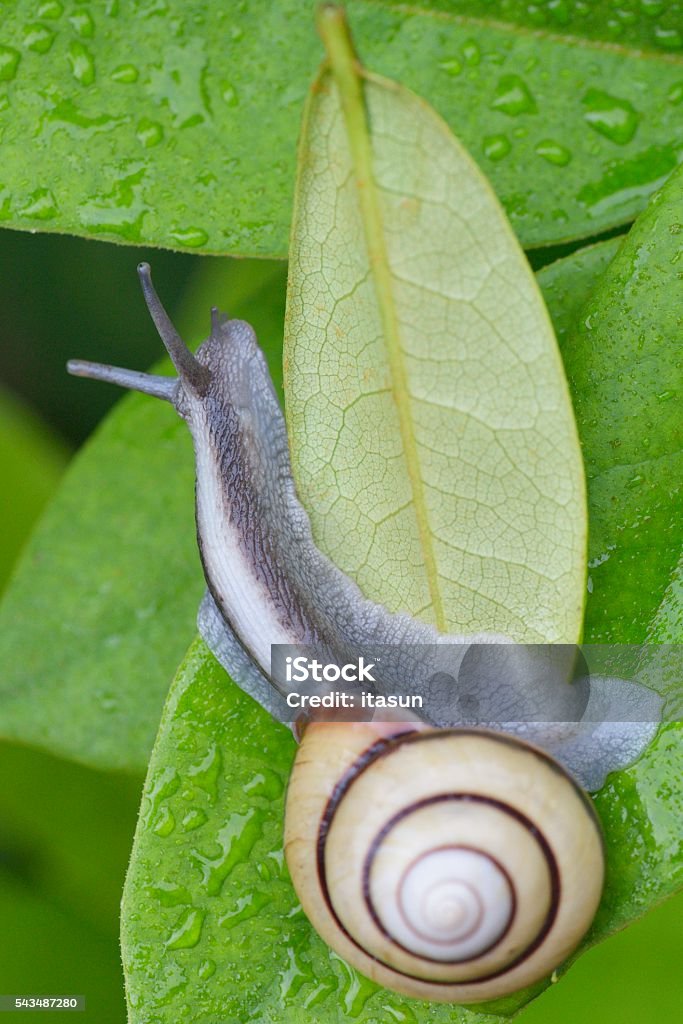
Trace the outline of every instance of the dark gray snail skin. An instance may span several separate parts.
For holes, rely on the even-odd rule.
[[[139,273],[148,309],[178,373],[175,379],[81,361],[68,363],[71,374],[107,381],[169,401],[187,423],[193,439],[196,464],[196,511],[198,543],[208,588],[197,623],[209,647],[237,683],[281,721],[292,717],[284,699],[288,684],[272,674],[271,644],[311,646],[330,660],[348,661],[358,652],[380,646],[385,653],[382,668],[383,687],[389,694],[409,685],[411,693],[427,692],[445,657],[449,672],[454,675],[473,644],[496,645],[502,667],[489,691],[480,693],[480,724],[505,723],[504,729],[547,750],[590,791],[600,788],[607,773],[632,762],[650,742],[660,716],[660,699],[650,691],[626,681],[592,677],[590,685],[554,687],[545,707],[544,686],[539,686],[539,662],[523,647],[495,634],[445,636],[406,614],[394,614],[364,597],[358,587],[315,546],[308,516],[297,497],[292,474],[285,423],[263,355],[251,325],[212,311],[211,335],[193,355],[179,337],[154,291],[148,264],[140,264]],[[435,696],[421,716],[421,726],[455,726],[452,703]],[[625,687],[640,711],[636,721],[614,724],[610,710],[622,699]],[[534,714],[506,721],[505,707],[516,708],[534,703]],[[512,684],[517,702],[510,703],[504,695]]]

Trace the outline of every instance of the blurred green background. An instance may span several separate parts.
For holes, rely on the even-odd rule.
[[[134,268],[141,258],[151,261],[158,290],[183,331],[196,339],[208,323],[209,306],[217,303],[233,315],[240,315],[240,302],[249,294],[265,325],[283,322],[285,273],[284,264],[209,258],[121,247],[55,235],[36,235],[4,231],[0,233],[0,474],[4,483],[0,527],[0,589],[5,585],[25,540],[73,454],[120,395],[117,389],[68,378],[63,365],[72,355],[143,369],[159,357],[161,348],[144,308]],[[33,750],[0,743],[0,994],[85,994],[88,1004],[84,1019],[103,1024],[126,1021],[118,945],[118,907],[143,779],[101,774]],[[677,897],[581,959],[564,979],[523,1012],[524,1024],[630,1024],[678,1020],[681,1016],[681,950],[683,946],[683,896]],[[279,351],[282,335],[260,338],[270,353]],[[45,1014],[33,1014],[22,1019],[45,1020]]]

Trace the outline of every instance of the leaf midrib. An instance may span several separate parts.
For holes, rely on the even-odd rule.
[[[384,235],[383,222],[373,168],[372,151],[361,77],[367,77],[343,39],[329,41],[328,46],[331,71],[339,92],[355,175],[371,274],[373,278],[385,345],[388,358],[391,389],[398,415],[400,432],[427,581],[436,627],[445,633],[448,627],[439,586],[437,564],[417,449],[403,349],[401,343],[399,322],[393,296],[392,277]]]

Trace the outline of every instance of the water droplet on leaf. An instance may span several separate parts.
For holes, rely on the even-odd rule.
[[[216,843],[221,851],[216,855],[207,854],[197,850],[192,851],[191,859],[202,871],[202,882],[209,895],[216,895],[220,890],[225,880],[236,865],[247,859],[256,841],[260,838],[263,815],[252,808],[245,814],[232,814],[224,826],[220,829],[216,838]]]
[[[50,220],[58,214],[58,207],[53,193],[48,188],[41,188],[34,191],[29,197],[27,202],[19,208],[19,212],[22,216],[39,220]]]
[[[152,831],[160,837],[164,838],[172,834],[175,828],[175,818],[172,812],[168,806],[162,806],[153,825]]]
[[[163,906],[172,907],[185,904],[189,904],[191,900],[190,894],[186,888],[176,883],[170,882],[160,882],[159,884],[149,888],[147,892]]]
[[[118,66],[110,73],[110,78],[114,81],[122,83],[129,84],[136,82],[139,76],[139,71],[133,64],[123,64]]]
[[[145,148],[151,148],[159,143],[163,140],[164,134],[162,126],[156,122],[143,118],[138,123],[136,127],[136,136]]]
[[[235,87],[231,82],[226,81],[221,84],[221,94],[222,98],[227,105],[231,107],[236,107],[239,103],[239,99],[237,91]]]
[[[20,53],[16,50],[10,47],[4,46],[0,46],[0,81],[9,81],[13,80],[16,74],[21,57]]]
[[[550,163],[557,166],[566,166],[571,160],[571,152],[565,147],[559,143],[553,140],[543,140],[536,145],[535,152],[544,159]]]
[[[263,768],[248,782],[244,785],[244,791],[253,795],[263,796],[270,800],[276,800],[282,793],[284,786],[282,778],[275,772],[267,768]]]
[[[205,244],[208,239],[208,234],[203,229],[196,227],[189,227],[187,228],[178,228],[171,231],[170,236],[173,240],[184,246],[191,248],[196,248]]]
[[[441,61],[438,63],[438,67],[452,77],[455,77],[461,74],[462,70],[462,63],[457,58],[453,57]]]
[[[213,976],[216,970],[216,962],[210,959],[205,959],[200,964],[197,972],[199,979],[205,981]]]
[[[683,34],[678,29],[659,26],[655,26],[654,33],[655,40],[660,48],[670,51],[676,51],[683,48]]]
[[[47,27],[36,22],[25,27],[23,34],[23,40],[25,47],[33,52],[40,53],[45,53],[49,51],[55,39],[55,32]]]
[[[48,0],[40,5],[37,12],[38,17],[46,19],[55,20],[59,18],[63,12],[63,7],[59,0]]]
[[[74,40],[69,47],[68,54],[68,58],[74,78],[82,85],[87,86],[92,84],[95,79],[95,67],[93,58],[88,49],[80,42]]]
[[[69,17],[69,21],[77,34],[83,38],[93,38],[95,31],[94,23],[91,15],[86,11],[79,11]]]
[[[198,808],[192,808],[185,816],[182,820],[181,825],[184,832],[189,832],[194,831],[206,823],[207,819],[206,813],[202,810]]]
[[[204,758],[197,764],[189,768],[187,774],[197,786],[205,791],[209,796],[211,802],[216,802],[219,778],[222,766],[222,757],[219,746],[212,744]]]
[[[495,134],[497,135],[486,136],[483,141],[484,153],[486,157],[493,161],[498,161],[503,159],[511,151],[511,145],[509,139],[504,134]]]
[[[640,116],[628,100],[615,97],[601,90],[595,89],[589,89],[583,97],[582,102],[584,109],[584,119],[594,130],[616,144],[623,145],[631,141],[638,127]]]
[[[196,908],[190,908],[182,914],[168,940],[165,948],[172,950],[186,949],[195,947],[199,941],[206,913]]]
[[[509,116],[516,116],[527,113],[534,113],[537,109],[536,103],[525,82],[518,75],[509,74],[501,77],[496,87],[494,98],[491,103],[491,107]]]
[[[469,39],[463,44],[462,51],[465,59],[468,64],[472,66],[476,66],[480,63],[481,53],[478,43],[473,39]]]

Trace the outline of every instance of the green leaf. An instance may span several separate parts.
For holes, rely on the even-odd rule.
[[[295,143],[304,95],[320,56],[309,5],[293,0],[252,0],[247,4],[223,6],[195,0],[178,10],[140,0],[134,4],[87,5],[78,17],[69,17],[61,4],[39,9],[30,0],[19,0],[4,12],[0,45],[0,101],[5,114],[1,147],[0,214],[6,225],[208,252],[285,256],[295,164]],[[463,0],[456,11],[444,0],[409,5],[359,0],[348,5],[360,49],[369,66],[400,79],[433,104],[489,174],[521,238],[528,246],[588,235],[632,218],[677,161],[681,142],[680,103],[683,91],[680,24],[675,9],[614,10],[611,3],[530,5],[518,0]]]
[[[48,499],[56,487],[67,461],[67,453],[61,444],[50,435],[42,424],[10,394],[0,390],[0,475],[4,492],[10,500],[3,511],[2,534],[0,541],[0,589],[1,591],[20,550]]]
[[[680,273],[683,194],[683,169],[679,169],[653,198],[592,293],[564,346],[564,359],[572,390],[584,453],[591,511],[589,599],[586,612],[585,641],[639,643],[647,640],[658,609],[679,569],[683,540],[683,421],[680,404],[683,393],[683,362],[679,357],[683,335],[683,278]]]
[[[563,357],[566,349],[571,343],[570,338],[576,321],[594,286],[611,262],[623,241],[625,236],[617,237],[579,249],[567,257],[556,260],[538,272],[537,279],[550,313],[557,340]]]
[[[0,733],[4,738],[19,739],[91,765],[123,769],[144,767],[154,737],[163,695],[191,635],[203,585],[196,559],[192,503],[193,465],[190,436],[172,409],[136,395],[119,404],[73,463],[40,528],[30,542],[1,609],[0,658],[3,668]],[[161,490],[149,486],[153,479],[167,481]]]
[[[231,683],[199,639],[191,648],[171,689],[150,766],[122,907],[122,949],[132,1024],[175,1024],[183,1008],[191,1004],[194,1022],[218,1019],[331,1024],[343,1017],[390,1024],[397,1020],[485,1024],[515,1011],[545,986],[541,985],[484,1008],[484,1012],[405,999],[364,979],[325,947],[305,919],[285,869],[282,850],[283,792],[296,748],[290,733]],[[595,804],[606,832],[607,880],[602,905],[581,951],[624,926],[683,885],[683,860],[679,852],[683,750],[679,728],[667,727],[636,766],[612,776]]]
[[[528,642],[575,642],[581,630],[585,581],[586,516],[583,469],[570,400],[553,331],[533,275],[488,184],[444,123],[417,97],[389,81],[367,75],[361,85],[352,70],[336,89],[331,73],[325,71],[313,87],[304,125],[291,249],[285,341],[287,412],[295,480],[319,545],[373,599],[432,621],[442,632],[492,630]]]
[[[30,743],[96,767],[144,771],[157,727],[166,689],[195,629],[196,612],[204,586],[196,547],[192,497],[194,472],[191,443],[185,426],[168,405],[133,394],[122,400],[70,467],[60,491],[31,541],[0,609],[0,735]],[[237,308],[260,328],[266,347],[280,351],[284,267],[259,263],[217,262],[206,270],[213,302],[226,298],[226,308]],[[182,324],[194,338],[206,329],[210,304],[198,278],[195,315]]]

